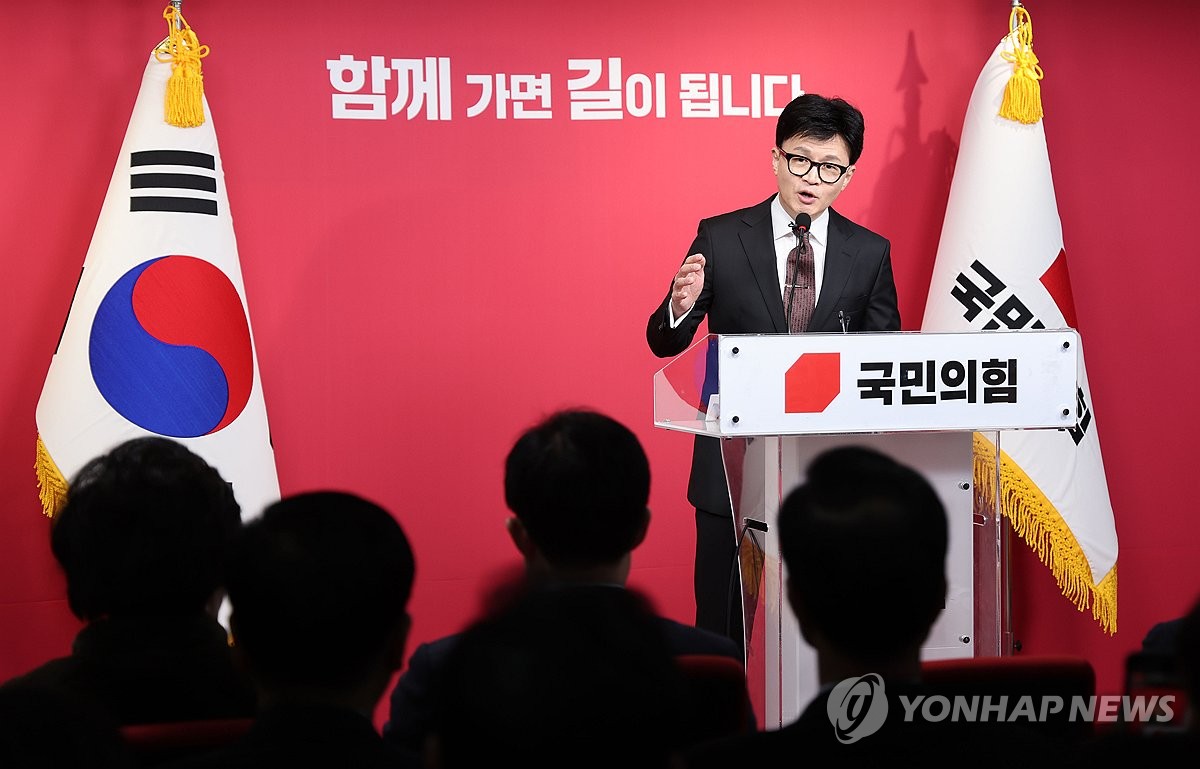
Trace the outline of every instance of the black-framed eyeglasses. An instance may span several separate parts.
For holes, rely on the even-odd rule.
[[[816,162],[802,155],[792,154],[778,148],[786,160],[789,171],[794,175],[801,177],[807,176],[812,167],[817,166],[817,174],[821,182],[831,184],[837,182],[850,167],[830,162]]]

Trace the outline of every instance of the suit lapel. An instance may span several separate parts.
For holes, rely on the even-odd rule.
[[[839,330],[839,326],[834,325],[833,314],[837,302],[851,274],[854,260],[850,241],[853,237],[853,233],[842,216],[829,208],[830,217],[821,291],[808,327],[809,331],[830,331]]]
[[[759,291],[766,306],[776,333],[785,333],[787,329],[774,244],[770,207],[773,197],[749,210],[743,218],[743,222],[746,226],[739,236]]]

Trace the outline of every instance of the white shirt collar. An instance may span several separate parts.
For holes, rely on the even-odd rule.
[[[785,237],[795,238],[790,226],[793,220],[784,209],[779,199],[779,195],[777,193],[771,204],[772,228],[774,240],[778,240]],[[810,242],[815,242],[823,246],[827,243],[827,235],[829,223],[829,211],[827,207],[811,224],[809,231]]]

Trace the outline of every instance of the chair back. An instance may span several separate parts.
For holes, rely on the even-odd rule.
[[[927,661],[922,663],[922,680],[926,687],[946,696],[990,696],[995,703],[1002,695],[1007,697],[1007,712],[1012,713],[1021,697],[1031,697],[1033,711],[1040,716],[1028,725],[1048,737],[1073,741],[1087,739],[1093,732],[1093,724],[1085,718],[1071,719],[1071,702],[1077,697],[1088,699],[1095,695],[1095,674],[1091,663],[1086,659],[1070,656],[1011,656]],[[1061,708],[1054,708],[1061,700]]]
[[[230,744],[246,734],[253,722],[251,718],[214,719],[148,724],[127,725],[120,727],[120,735],[132,754],[137,766],[150,766],[217,749]]]
[[[750,702],[745,669],[739,661],[727,656],[712,654],[685,654],[674,657],[683,675],[687,720],[685,724],[689,741],[695,743],[755,731],[755,719]]]

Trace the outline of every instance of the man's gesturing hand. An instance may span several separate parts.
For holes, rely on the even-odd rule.
[[[690,310],[695,303],[704,285],[705,275],[704,271],[705,259],[702,254],[692,254],[687,257],[674,278],[671,296],[671,309],[674,317],[679,318]]]

